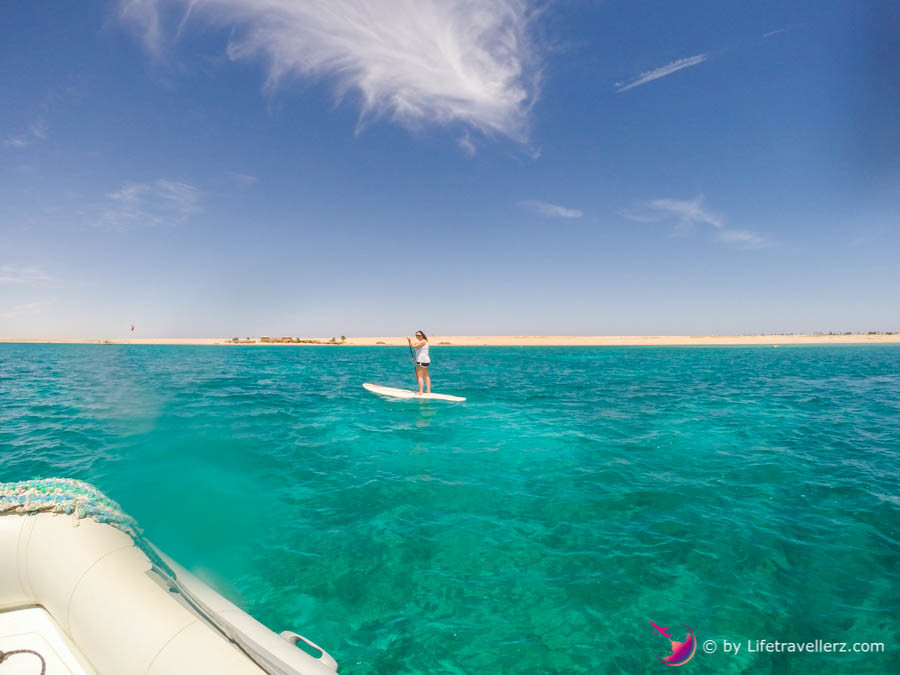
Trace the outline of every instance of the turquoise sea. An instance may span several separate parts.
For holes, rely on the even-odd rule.
[[[648,621],[719,643],[717,654],[698,652],[685,672],[765,673],[900,672],[900,346],[541,348],[434,348],[434,389],[469,397],[466,403],[384,400],[361,389],[362,382],[413,386],[407,350],[387,347],[196,347],[0,344],[0,481],[64,475],[93,482],[138,519],[149,539],[275,630],[294,629],[330,650],[345,673],[634,673],[667,671],[656,659],[670,648]],[[722,653],[721,640],[884,642],[883,654],[838,654]]]

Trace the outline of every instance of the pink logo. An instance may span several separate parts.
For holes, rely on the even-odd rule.
[[[660,662],[670,666],[681,666],[689,662],[693,657],[696,651],[696,639],[690,628],[686,625],[682,624],[687,631],[684,641],[680,642],[673,639],[669,633],[670,629],[661,627],[652,621],[649,621],[655,630],[668,639],[671,645],[671,654],[663,658],[657,657]]]

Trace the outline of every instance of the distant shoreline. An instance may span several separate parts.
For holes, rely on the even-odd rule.
[[[432,346],[642,346],[735,345],[862,344],[877,344],[900,343],[900,334],[894,333],[877,334],[827,334],[704,336],[429,336]],[[271,346],[295,347],[316,346],[406,346],[406,337],[348,337],[342,342],[332,342],[332,338],[296,338],[302,342],[260,342],[259,338],[243,339],[238,343],[226,338],[177,338],[41,339],[0,338],[0,343],[156,345],[188,345]]]

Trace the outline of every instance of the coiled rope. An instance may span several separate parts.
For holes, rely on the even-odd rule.
[[[45,675],[46,671],[46,662],[43,656],[37,651],[29,649],[18,649],[5,652],[0,651],[0,664],[1,664],[12,655],[21,654],[32,654],[38,657],[41,662],[41,668],[40,675]]]
[[[134,519],[123,512],[119,504],[105,496],[100,490],[85,482],[72,479],[56,478],[49,478],[7,483],[0,483],[0,514],[5,513],[31,514],[40,512],[61,513],[74,516],[73,525],[77,527],[79,519],[90,518],[98,522],[108,524],[135,539],[140,537],[141,531]]]

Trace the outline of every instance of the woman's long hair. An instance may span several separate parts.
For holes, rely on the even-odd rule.
[[[423,339],[427,341],[428,339],[426,335],[423,331],[419,330],[418,332],[417,330],[417,334],[421,334]]]

